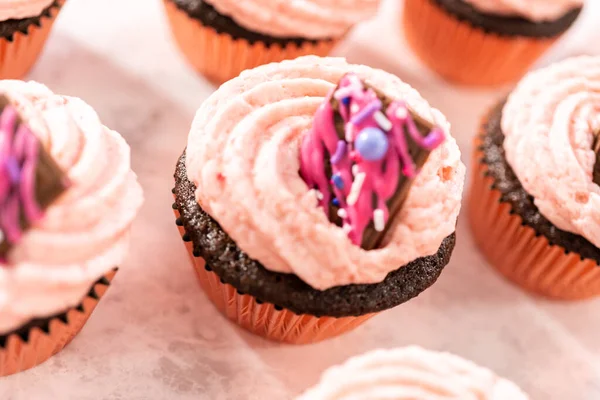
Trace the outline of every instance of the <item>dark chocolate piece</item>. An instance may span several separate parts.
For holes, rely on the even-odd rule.
[[[11,140],[5,137],[3,141],[4,145],[8,146],[8,157],[0,161],[0,179],[5,179],[6,186],[5,197],[0,199],[0,207],[4,208],[2,215],[12,219],[0,220],[0,230],[3,234],[0,240],[0,259],[4,259],[10,250],[16,243],[12,242],[6,230],[12,224],[22,232],[27,230],[35,221],[30,219],[35,217],[27,214],[25,204],[30,203],[34,204],[40,211],[44,210],[62,194],[68,188],[66,175],[39,142],[33,133],[21,119],[16,110],[5,96],[0,96],[0,117],[9,111],[17,115],[13,125],[0,127],[0,135],[11,135]],[[30,165],[35,162],[35,169],[32,176],[31,187],[24,191],[26,165]],[[27,149],[27,145],[18,146],[17,142],[26,143],[31,139],[36,153],[35,157],[26,150],[16,150],[19,146]],[[5,130],[10,128],[12,132]]]
[[[369,285],[345,285],[322,291],[314,289],[293,274],[282,274],[269,271],[242,251],[221,227],[199,205],[195,199],[195,187],[187,178],[184,153],[178,161],[175,174],[175,207],[179,210],[186,233],[192,241],[195,255],[204,258],[209,268],[220,277],[222,281],[233,286],[239,291],[250,295],[263,302],[271,303],[299,314],[339,317],[358,316],[380,311],[394,307],[415,297],[434,283],[448,262],[455,244],[455,233],[446,238],[435,255],[418,259],[390,273],[383,282]]]
[[[197,20],[203,25],[211,28],[221,34],[226,34],[235,39],[242,39],[252,44],[259,42],[263,43],[268,47],[272,45],[279,45],[283,47],[293,43],[299,47],[306,43],[317,43],[317,40],[308,39],[300,37],[276,37],[249,30],[238,24],[230,17],[219,13],[214,7],[204,0],[167,0],[172,2],[181,10],[187,13],[189,17]],[[324,38],[321,40],[331,40],[331,38]]]
[[[579,235],[560,230],[542,215],[534,203],[534,198],[525,191],[506,159],[503,144],[505,137],[501,127],[502,112],[504,105],[504,101],[494,108],[484,126],[481,141],[480,149],[483,153],[483,157],[480,161],[488,167],[488,175],[494,179],[494,188],[502,193],[500,201],[511,204],[512,213],[519,215],[523,220],[523,224],[531,227],[540,235],[545,236],[550,243],[561,246],[568,252],[578,253],[581,257],[594,260],[600,265],[600,250],[585,238]]]
[[[593,180],[596,184],[600,185],[600,130],[594,132],[594,137],[593,150],[596,155],[596,161],[594,167],[593,176]]]
[[[14,34],[18,32],[25,34],[27,34],[30,26],[34,25],[40,27],[46,18],[48,19],[55,15],[62,6],[62,1],[56,0],[46,8],[45,8],[39,16],[20,19],[11,19],[0,22],[0,37],[12,42],[14,38]]]
[[[482,29],[487,32],[508,36],[521,36],[539,38],[554,37],[562,34],[572,26],[582,11],[581,7],[573,9],[559,19],[552,21],[538,22],[534,22],[521,17],[510,17],[485,13],[479,11],[472,5],[462,0],[423,0],[426,1],[432,1],[459,20],[467,22],[474,26]]]

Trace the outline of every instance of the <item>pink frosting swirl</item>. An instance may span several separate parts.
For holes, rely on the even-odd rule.
[[[380,0],[271,0],[208,0],[211,5],[222,14],[229,16],[239,24],[250,30],[278,37],[300,37],[313,39],[336,38],[343,36],[354,25],[375,15],[379,5]]]
[[[242,249],[272,271],[295,274],[317,290],[354,283],[380,283],[388,273],[418,258],[434,254],[446,237],[454,232],[461,201],[465,170],[457,144],[449,134],[449,124],[440,112],[432,108],[415,90],[391,74],[365,66],[348,64],[343,59],[308,56],[247,71],[219,88],[202,106],[196,114],[188,140],[187,155],[188,178],[197,186],[196,196],[200,205],[213,216]],[[442,128],[447,140],[432,153],[414,183],[398,217],[390,229],[387,241],[381,249],[366,251],[353,244],[343,229],[331,223],[318,204],[314,191],[309,191],[299,174],[301,140],[312,125],[315,111],[342,76],[352,71],[370,85],[379,88],[390,98],[403,100],[417,113]]]
[[[39,16],[43,10],[52,4],[54,0],[0,0],[0,21],[5,21],[9,19],[20,19]]]
[[[572,10],[583,6],[585,0],[529,0],[525,1],[521,0],[464,0],[471,4],[477,9],[482,12],[498,15],[523,17],[531,21],[537,22],[557,20]]]
[[[0,81],[0,91],[8,97],[43,145],[67,175],[71,184],[66,192],[47,209],[43,218],[26,232],[19,243],[10,251],[8,265],[0,265],[0,334],[11,331],[31,319],[53,315],[78,304],[96,280],[123,262],[127,251],[129,228],[142,202],[142,191],[130,166],[129,148],[121,136],[103,126],[93,109],[80,99],[56,95],[44,86],[33,82]]]
[[[331,368],[324,373],[320,383],[300,396],[297,400],[364,400],[383,399],[406,400],[423,399],[434,400],[527,400],[528,396],[513,383],[497,376],[491,371],[452,354],[435,352],[416,347],[410,347],[390,350],[379,350],[349,359],[345,364]]]
[[[595,132],[600,132],[600,57],[585,56],[566,60],[529,74],[513,92],[503,110],[502,129],[506,137],[504,143],[506,158],[525,190],[532,195],[541,214],[560,229],[583,236],[596,246],[600,248],[600,188],[593,180],[593,172],[596,156],[592,148]]]

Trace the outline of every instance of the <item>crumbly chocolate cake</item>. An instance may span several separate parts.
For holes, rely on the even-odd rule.
[[[175,174],[174,202],[173,207],[181,213],[176,223],[185,229],[183,240],[193,242],[194,256],[203,258],[206,262],[206,268],[217,274],[222,282],[234,286],[239,293],[248,294],[260,301],[273,304],[277,307],[288,309],[298,314],[339,317],[358,316],[380,311],[394,307],[413,298],[433,284],[449,261],[455,242],[455,233],[446,238],[435,255],[418,259],[389,274],[383,282],[375,284],[346,285],[322,291],[314,289],[293,274],[273,273],[244,253],[214,219],[203,210],[197,202],[194,195],[195,187],[187,178],[184,153],[178,161]]]
[[[552,243],[562,247],[568,252],[574,252],[580,254],[582,258],[594,259],[600,265],[600,250],[582,236],[561,230],[556,227],[541,214],[534,203],[534,198],[525,191],[506,159],[503,144],[505,137],[501,127],[502,112],[505,102],[501,102],[491,112],[483,127],[480,149],[483,154],[481,162],[487,165],[488,170],[487,174],[495,180],[494,188],[502,193],[500,201],[509,203],[512,208],[512,213],[517,214],[523,219],[523,223],[533,228],[539,235],[543,235]]]
[[[291,43],[301,46],[304,43],[315,43],[318,41],[297,37],[277,37],[263,34],[251,31],[241,26],[228,16],[221,14],[211,5],[203,0],[167,0],[173,2],[179,9],[185,12],[192,18],[196,19],[205,26],[212,28],[219,33],[228,35],[236,39],[242,39],[247,41],[252,44],[256,42],[262,42],[268,46],[277,44],[283,47]]]
[[[55,0],[51,5],[44,9],[42,13],[38,16],[20,19],[11,19],[0,22],[0,37],[12,41],[15,33],[20,32],[24,34],[27,34],[29,26],[34,25],[40,27],[44,20],[56,14],[61,7],[61,3],[59,0]]]
[[[453,15],[460,20],[465,21],[488,32],[509,36],[544,37],[552,37],[560,35],[564,32],[575,22],[583,8],[575,8],[560,18],[554,21],[534,22],[521,17],[509,17],[484,13],[480,12],[473,6],[463,0],[425,0],[435,2],[447,12]]]

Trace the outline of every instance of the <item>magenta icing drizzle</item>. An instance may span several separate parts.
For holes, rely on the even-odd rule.
[[[300,158],[300,173],[309,187],[318,191],[319,204],[327,214],[331,202],[340,207],[339,215],[343,222],[343,227],[354,244],[360,245],[366,228],[372,220],[376,230],[381,231],[389,219],[388,201],[396,192],[401,174],[412,179],[419,173],[409,153],[407,135],[421,148],[431,151],[444,141],[444,132],[435,126],[426,137],[421,134],[406,104],[401,100],[394,101],[384,110],[383,105],[374,90],[367,88],[355,74],[347,74],[341,80],[337,88],[330,93],[315,114],[312,128],[303,139]],[[338,111],[343,120],[345,128],[345,140],[339,138],[334,121],[334,110],[331,104],[331,98],[338,100],[340,105]],[[327,176],[325,158],[328,153],[330,157],[332,177]],[[376,208],[373,203],[374,194],[376,199]]]
[[[18,115],[16,109],[11,106],[5,106],[0,116],[0,229],[6,241],[11,244],[19,243],[23,233],[20,218],[24,218],[29,225],[42,217],[42,212],[35,198],[35,173],[38,161],[39,141],[27,126],[23,124],[18,124]]]

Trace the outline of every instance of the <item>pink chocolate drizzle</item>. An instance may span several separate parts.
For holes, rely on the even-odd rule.
[[[418,169],[409,151],[407,136],[421,148],[430,151],[444,142],[444,132],[436,126],[424,137],[418,129],[412,114],[404,101],[394,100],[385,108],[377,93],[366,85],[354,74],[347,74],[341,80],[338,86],[331,92],[315,114],[313,126],[304,139],[301,149],[300,172],[307,185],[317,191],[320,206],[328,213],[332,203],[339,208],[338,215],[348,236],[355,245],[361,245],[365,230],[372,221],[376,231],[382,232],[389,222],[390,214],[387,203],[397,192],[401,175],[411,179],[417,175]],[[361,146],[356,143],[362,133],[376,133],[376,150],[360,153]],[[343,121],[344,135],[338,134],[336,127],[336,111]],[[328,176],[327,158],[330,154],[331,176]],[[332,100],[339,102],[338,110],[333,109]]]

